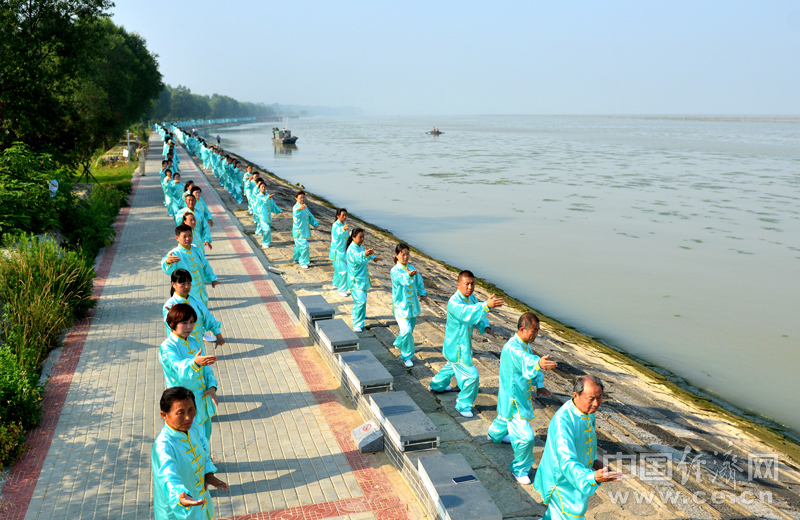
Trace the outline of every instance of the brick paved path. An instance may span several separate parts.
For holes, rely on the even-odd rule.
[[[210,290],[210,309],[222,323],[227,344],[216,351],[220,359],[214,367],[219,383],[220,411],[214,422],[211,451],[221,478],[229,483],[231,492],[212,491],[218,516],[237,519],[410,518],[411,493],[372,457],[358,454],[349,438],[349,432],[362,422],[357,412],[345,404],[337,384],[313,348],[307,347],[296,320],[248,243],[225,212],[217,195],[182,149],[180,153],[183,179],[197,181],[215,218],[213,251],[207,251],[208,259],[222,284]],[[156,352],[165,335],[160,308],[169,295],[169,281],[158,262],[174,244],[174,225],[165,210],[158,174],[161,146],[155,134],[147,158],[146,178],[135,177],[131,208],[125,208],[117,223],[117,242],[106,251],[99,267],[95,293],[100,298],[93,318],[74,327],[48,387],[43,425],[29,436],[33,448],[14,466],[0,498],[0,519],[152,518],[151,446],[163,423],[158,415],[158,399],[165,385]]]

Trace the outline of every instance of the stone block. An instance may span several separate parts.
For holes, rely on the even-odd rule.
[[[378,425],[375,421],[370,421],[358,427],[351,432],[351,436],[358,448],[359,452],[364,453],[372,453],[384,450],[384,437],[383,433]]]
[[[321,344],[333,353],[346,352],[359,350],[359,338],[341,318],[315,321],[315,325]]]
[[[389,373],[370,351],[356,351],[338,354],[339,361],[343,375],[343,379],[346,377],[353,388],[358,394],[363,395],[379,392],[385,392],[391,390],[392,382],[392,377]]]
[[[421,450],[434,448],[438,446],[440,433],[437,427],[405,392],[389,392],[370,396],[370,407],[372,412],[381,425],[390,441],[400,452]]]
[[[459,454],[446,455],[430,457],[419,457],[418,462],[418,470],[421,481],[436,505],[438,514],[442,519],[451,520],[500,520],[504,517],[463,456]],[[476,477],[476,480],[455,484],[454,479],[458,477],[471,477]]]
[[[305,317],[305,321],[312,324],[317,320],[332,319],[334,314],[334,309],[321,295],[308,295],[306,296],[299,296],[297,299],[298,307],[301,317]]]

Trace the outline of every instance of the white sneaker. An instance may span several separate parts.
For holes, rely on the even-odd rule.
[[[471,410],[467,410],[469,411],[459,411],[459,412],[463,417],[470,418],[474,417],[474,415]]]
[[[310,267],[307,265],[301,265],[299,266],[303,269],[307,269]]]
[[[254,235],[257,236],[261,236],[262,234],[262,232],[255,232]]]
[[[337,286],[333,285],[332,284],[332,289],[337,291],[340,289]]]
[[[350,295],[346,292],[344,292],[340,291],[338,294],[343,297],[346,297]]]
[[[524,476],[515,476],[517,482],[523,485],[529,485],[532,483],[531,482],[530,478],[526,475]]]
[[[502,440],[502,443],[511,444],[512,441],[511,440],[510,435],[506,435]]]
[[[434,391],[430,385],[428,385],[428,391],[432,392],[436,392],[435,389]],[[451,391],[452,389],[452,387],[451,386],[447,386],[444,391]]]
[[[355,328],[354,326],[353,330],[354,332],[359,333],[363,332],[364,331],[360,328]]]
[[[408,359],[403,362],[403,363],[405,367],[409,368],[414,366],[413,361],[412,363],[411,359]]]

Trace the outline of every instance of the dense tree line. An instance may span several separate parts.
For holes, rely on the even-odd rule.
[[[2,0],[0,11],[0,151],[7,149],[16,141],[23,142],[36,152],[51,154],[59,163],[73,166],[87,161],[94,151],[116,140],[125,128],[138,121],[150,110],[163,87],[156,55],[149,51],[142,37],[115,25],[108,17],[113,3],[109,0]]]
[[[274,115],[274,108],[267,105],[247,102],[240,102],[230,97],[217,94],[210,96],[205,96],[192,93],[189,88],[181,85],[174,87],[168,85],[161,92],[150,115],[151,120],[162,121],[173,121],[195,119],[208,119],[269,116]]]

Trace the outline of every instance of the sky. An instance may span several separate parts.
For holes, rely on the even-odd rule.
[[[800,1],[671,1],[667,2],[531,1],[477,2],[473,1],[401,2],[277,2],[258,0],[171,2],[148,0],[119,0],[112,10],[114,22],[145,37],[149,49],[157,54],[165,84],[188,86],[194,93],[227,95],[241,101],[360,108],[373,115],[568,114],[659,114],[800,115]]]

